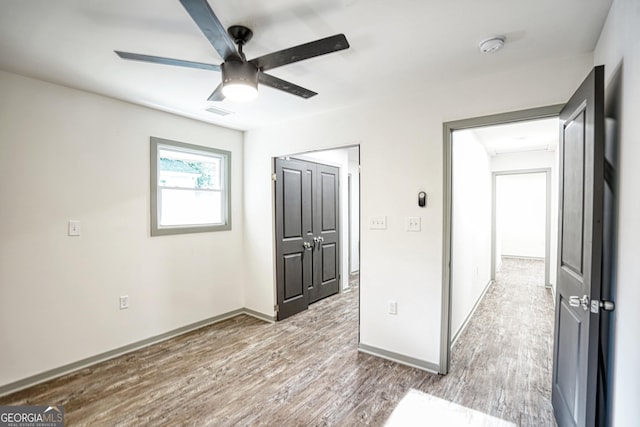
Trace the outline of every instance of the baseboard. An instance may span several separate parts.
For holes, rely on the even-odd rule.
[[[502,255],[502,258],[516,259],[525,260],[529,260],[544,261],[545,257],[524,256],[512,255]]]
[[[490,279],[487,284],[471,310],[465,319],[461,326],[452,339],[450,345],[451,349],[455,343],[462,333],[467,327],[470,320],[475,312],[481,301],[490,287],[495,281]]]
[[[271,323],[275,323],[276,319],[276,317],[274,316],[270,316],[256,311],[246,308],[245,308],[241,310],[243,312],[240,314],[245,314],[263,321]]]
[[[438,374],[439,370],[439,366],[436,364],[428,362],[386,350],[360,343],[358,346],[358,351],[375,356],[401,364],[423,370],[431,373]]]
[[[195,330],[204,327],[244,314],[271,323],[275,322],[275,317],[266,315],[250,309],[245,308],[241,308],[175,329],[168,332],[145,339],[93,356],[59,367],[32,376],[4,385],[0,386],[0,397],[13,393],[76,371],[120,356],[167,340]]]

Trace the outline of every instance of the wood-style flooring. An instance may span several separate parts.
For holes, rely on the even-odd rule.
[[[307,311],[273,325],[243,315],[125,355],[1,398],[0,405],[33,404],[64,404],[66,426],[181,426],[382,426],[402,397],[412,388],[523,426],[554,426],[550,402],[551,356],[553,309],[549,291],[540,286],[517,282],[520,275],[505,266],[507,280],[500,279],[490,288],[469,325],[454,347],[450,374],[442,377],[358,352],[358,289],[314,303]]]

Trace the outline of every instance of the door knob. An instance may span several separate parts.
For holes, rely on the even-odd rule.
[[[612,301],[603,300],[599,302],[600,309],[601,308],[605,311],[611,311],[615,310],[615,303]]]
[[[569,301],[570,306],[574,307],[578,307],[582,306],[583,310],[588,311],[589,309],[589,296],[585,294],[582,298],[578,296],[570,296]]]
[[[310,249],[312,248],[312,244],[310,242],[304,241],[303,243],[303,247],[306,249]]]

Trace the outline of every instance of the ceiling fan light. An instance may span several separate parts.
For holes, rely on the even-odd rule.
[[[240,102],[249,102],[253,100],[258,96],[258,92],[256,87],[251,85],[247,82],[231,82],[223,84],[222,92],[226,98],[228,98],[233,101]]]
[[[227,60],[221,67],[223,83],[222,92],[225,97],[233,101],[242,102],[248,102],[256,98],[258,94],[258,80],[257,75],[258,71],[256,66],[249,62],[243,62],[242,60],[233,58]]]

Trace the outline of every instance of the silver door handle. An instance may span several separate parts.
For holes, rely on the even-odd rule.
[[[574,307],[578,307],[582,306],[583,310],[588,311],[589,309],[589,295],[585,295],[581,297],[577,296],[570,296],[569,301],[570,306]]]
[[[303,243],[303,247],[306,249],[310,249],[312,248],[312,244],[310,242],[304,241]]]
[[[607,311],[611,311],[615,310],[615,303],[612,301],[603,300],[599,302],[599,307],[603,309],[601,310]]]
[[[321,236],[315,236],[317,237],[313,237],[314,242],[314,246],[318,245],[319,249],[322,249],[322,245],[321,245],[324,240],[325,239]]]

